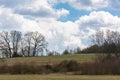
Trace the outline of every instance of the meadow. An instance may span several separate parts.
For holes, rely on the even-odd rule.
[[[96,55],[97,54],[74,54],[76,55],[72,54],[70,55],[66,55],[52,56],[47,56],[33,57],[24,57],[20,58],[22,57],[18,58],[20,57],[16,58],[12,58],[2,59],[0,61],[1,65],[3,63],[10,66],[11,65],[13,65],[17,63],[24,63],[31,64],[40,65],[44,65],[48,64],[52,65],[60,63],[61,61],[68,60],[74,60],[80,63],[87,62],[91,62],[95,59]]]
[[[62,73],[58,73],[42,74],[20,74],[22,75],[18,74],[12,74],[12,75],[8,73],[6,74],[1,74],[0,76],[0,80],[120,80],[120,76],[118,75],[75,75],[68,73],[64,73],[64,72]],[[1,59],[0,61],[0,65],[4,64],[10,66],[11,66],[17,63],[24,63],[32,65],[44,65],[48,64],[53,65],[60,63],[61,61],[68,60],[74,60],[80,63],[89,62],[93,62],[96,58],[96,54],[78,54],[72,55],[72,54],[70,55],[49,56],[31,57],[23,57],[13,58]]]
[[[120,80],[120,76],[105,75],[101,76],[102,75],[98,75],[96,76],[97,75],[93,76],[83,75],[78,76],[80,75],[70,75],[56,74],[53,75],[53,74],[49,75],[0,75],[0,80]]]

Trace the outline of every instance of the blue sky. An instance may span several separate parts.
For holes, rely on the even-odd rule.
[[[59,9],[63,8],[69,10],[70,14],[69,13],[66,17],[62,17],[58,20],[62,21],[66,21],[71,20],[69,21],[74,21],[78,19],[79,19],[80,16],[89,14],[90,11],[82,10],[78,10],[72,7],[67,3],[58,3],[60,4],[55,5],[55,9]]]
[[[59,3],[53,7],[56,9],[60,9],[63,8],[69,10],[70,14],[65,17],[62,17],[58,20],[63,21],[69,21],[67,20],[73,21],[77,20],[80,16],[87,15],[94,10],[90,11],[92,10],[88,11],[89,10],[79,10],[75,8],[74,8],[67,3]],[[110,7],[105,7],[107,8],[98,9],[93,11],[105,11],[111,13],[112,15],[120,17],[120,16],[119,13],[120,15],[120,10],[118,9],[113,9],[115,8],[111,9]],[[119,0],[117,0],[114,2],[118,1],[119,3],[118,2],[117,4],[120,4],[120,3],[120,2]],[[116,3],[113,3],[115,4],[116,5]]]
[[[23,32],[30,31],[37,31],[44,35],[49,44],[48,47],[48,49],[52,51],[53,50],[60,52],[61,52],[68,47],[72,49],[78,47],[79,47],[82,49],[90,45],[90,36],[99,30],[103,30],[104,31],[110,29],[108,30],[120,31],[120,0],[0,0],[0,29],[1,31],[6,30],[8,31],[13,30],[18,30]]]

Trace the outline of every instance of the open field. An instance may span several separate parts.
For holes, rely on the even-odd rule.
[[[53,56],[49,56],[33,57],[24,57],[12,58],[0,59],[0,73],[3,74],[43,74],[60,73],[64,73],[76,75],[105,75],[103,74],[110,75],[120,75],[120,67],[119,69],[120,64],[120,60],[119,58],[107,59],[99,61],[97,61],[96,54],[75,54],[73,55],[69,55]]]
[[[0,75],[0,80],[120,80],[120,76],[114,76],[110,75],[112,76],[108,75],[103,76],[101,75],[97,76],[93,76],[79,75],[81,76],[75,75]]]
[[[76,54],[74,55],[69,55],[55,56],[49,56],[35,57],[29,57],[15,58],[2,59],[0,62],[3,63],[3,62],[8,65],[12,65],[16,63],[24,63],[22,62],[29,64],[30,63],[40,65],[49,64],[53,65],[51,64],[56,64],[64,60],[75,60],[80,63],[85,62],[89,62],[94,60],[95,58],[95,54]]]

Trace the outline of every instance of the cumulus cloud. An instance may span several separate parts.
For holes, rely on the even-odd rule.
[[[120,18],[118,16],[114,16],[108,12],[103,11],[99,11],[99,12],[94,11],[92,12],[88,15],[87,15],[80,17],[81,18],[77,21],[75,22],[78,23],[80,25],[82,26],[80,27],[90,27],[94,28],[105,27],[111,27],[109,28],[114,27],[119,27],[120,23]]]
[[[70,21],[64,22],[53,20],[48,21],[50,22],[45,21],[45,22],[41,20],[39,20],[38,24],[41,26],[40,29],[43,29],[43,34],[47,35],[46,36],[47,39],[48,37],[48,41],[50,44],[49,43],[50,47],[51,47],[56,50],[58,51],[62,50],[61,51],[65,49],[67,47],[72,46],[76,47],[77,46],[81,46],[83,48],[84,46],[81,42],[79,35],[80,31],[78,26],[73,22]]]
[[[81,10],[94,10],[107,7],[108,3],[107,1],[103,0],[76,0],[72,1],[72,0],[71,1],[69,4],[75,8]]]
[[[89,40],[89,36],[90,36],[96,32],[96,31],[101,30],[109,30],[107,29],[111,30],[118,31],[120,30],[120,18],[116,16],[114,16],[108,12],[102,11],[97,11],[99,12],[94,11],[92,12],[88,15],[85,15],[79,18],[80,19],[75,22],[75,23],[79,25],[77,26],[79,26],[81,30],[81,34],[84,36],[80,38],[82,39],[80,40],[84,41]]]
[[[0,0],[0,5],[7,7],[11,7],[11,8],[15,9],[15,12],[26,15],[38,16],[43,17],[41,16],[45,17],[45,16],[49,17],[54,16],[54,17],[59,15],[57,15],[57,10],[56,10],[52,7],[54,7],[54,5],[61,3],[67,3],[74,8],[78,9],[79,10],[97,10],[103,8],[110,8],[120,10],[120,1],[118,0],[23,0],[25,1],[19,0]]]
[[[82,46],[82,44],[80,40],[78,35],[80,31],[79,32],[79,27],[73,22],[69,21],[65,22],[58,21],[54,19],[49,18],[47,19],[40,18],[36,19],[30,19],[23,16],[19,14],[14,13],[14,11],[13,11],[9,8],[0,7],[0,29],[3,30],[19,30],[24,32],[29,31],[37,31],[43,34],[46,38],[49,44],[49,49],[52,50],[60,51],[60,52],[64,50],[66,47],[74,45],[75,46]]]
[[[0,29],[9,30],[17,29],[17,30],[21,29],[21,25],[23,22],[23,16],[17,14],[13,14],[12,10],[8,8],[6,8],[0,7]]]
[[[23,1],[19,0],[0,0],[0,5],[5,7],[12,8],[12,10],[16,13],[26,16],[35,17],[51,18],[58,19],[60,17],[65,16],[69,14],[69,11],[65,9],[62,9],[58,10],[54,9],[52,5],[50,4],[49,4],[48,0],[27,0]]]

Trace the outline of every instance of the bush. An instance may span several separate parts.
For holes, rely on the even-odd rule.
[[[46,74],[53,73],[53,67],[52,66],[47,64],[48,65],[45,65],[41,66],[40,71],[41,74]]]
[[[68,72],[77,71],[78,67],[79,64],[75,61],[74,60],[70,60],[70,61],[65,60],[63,61],[54,67],[55,72]]]

